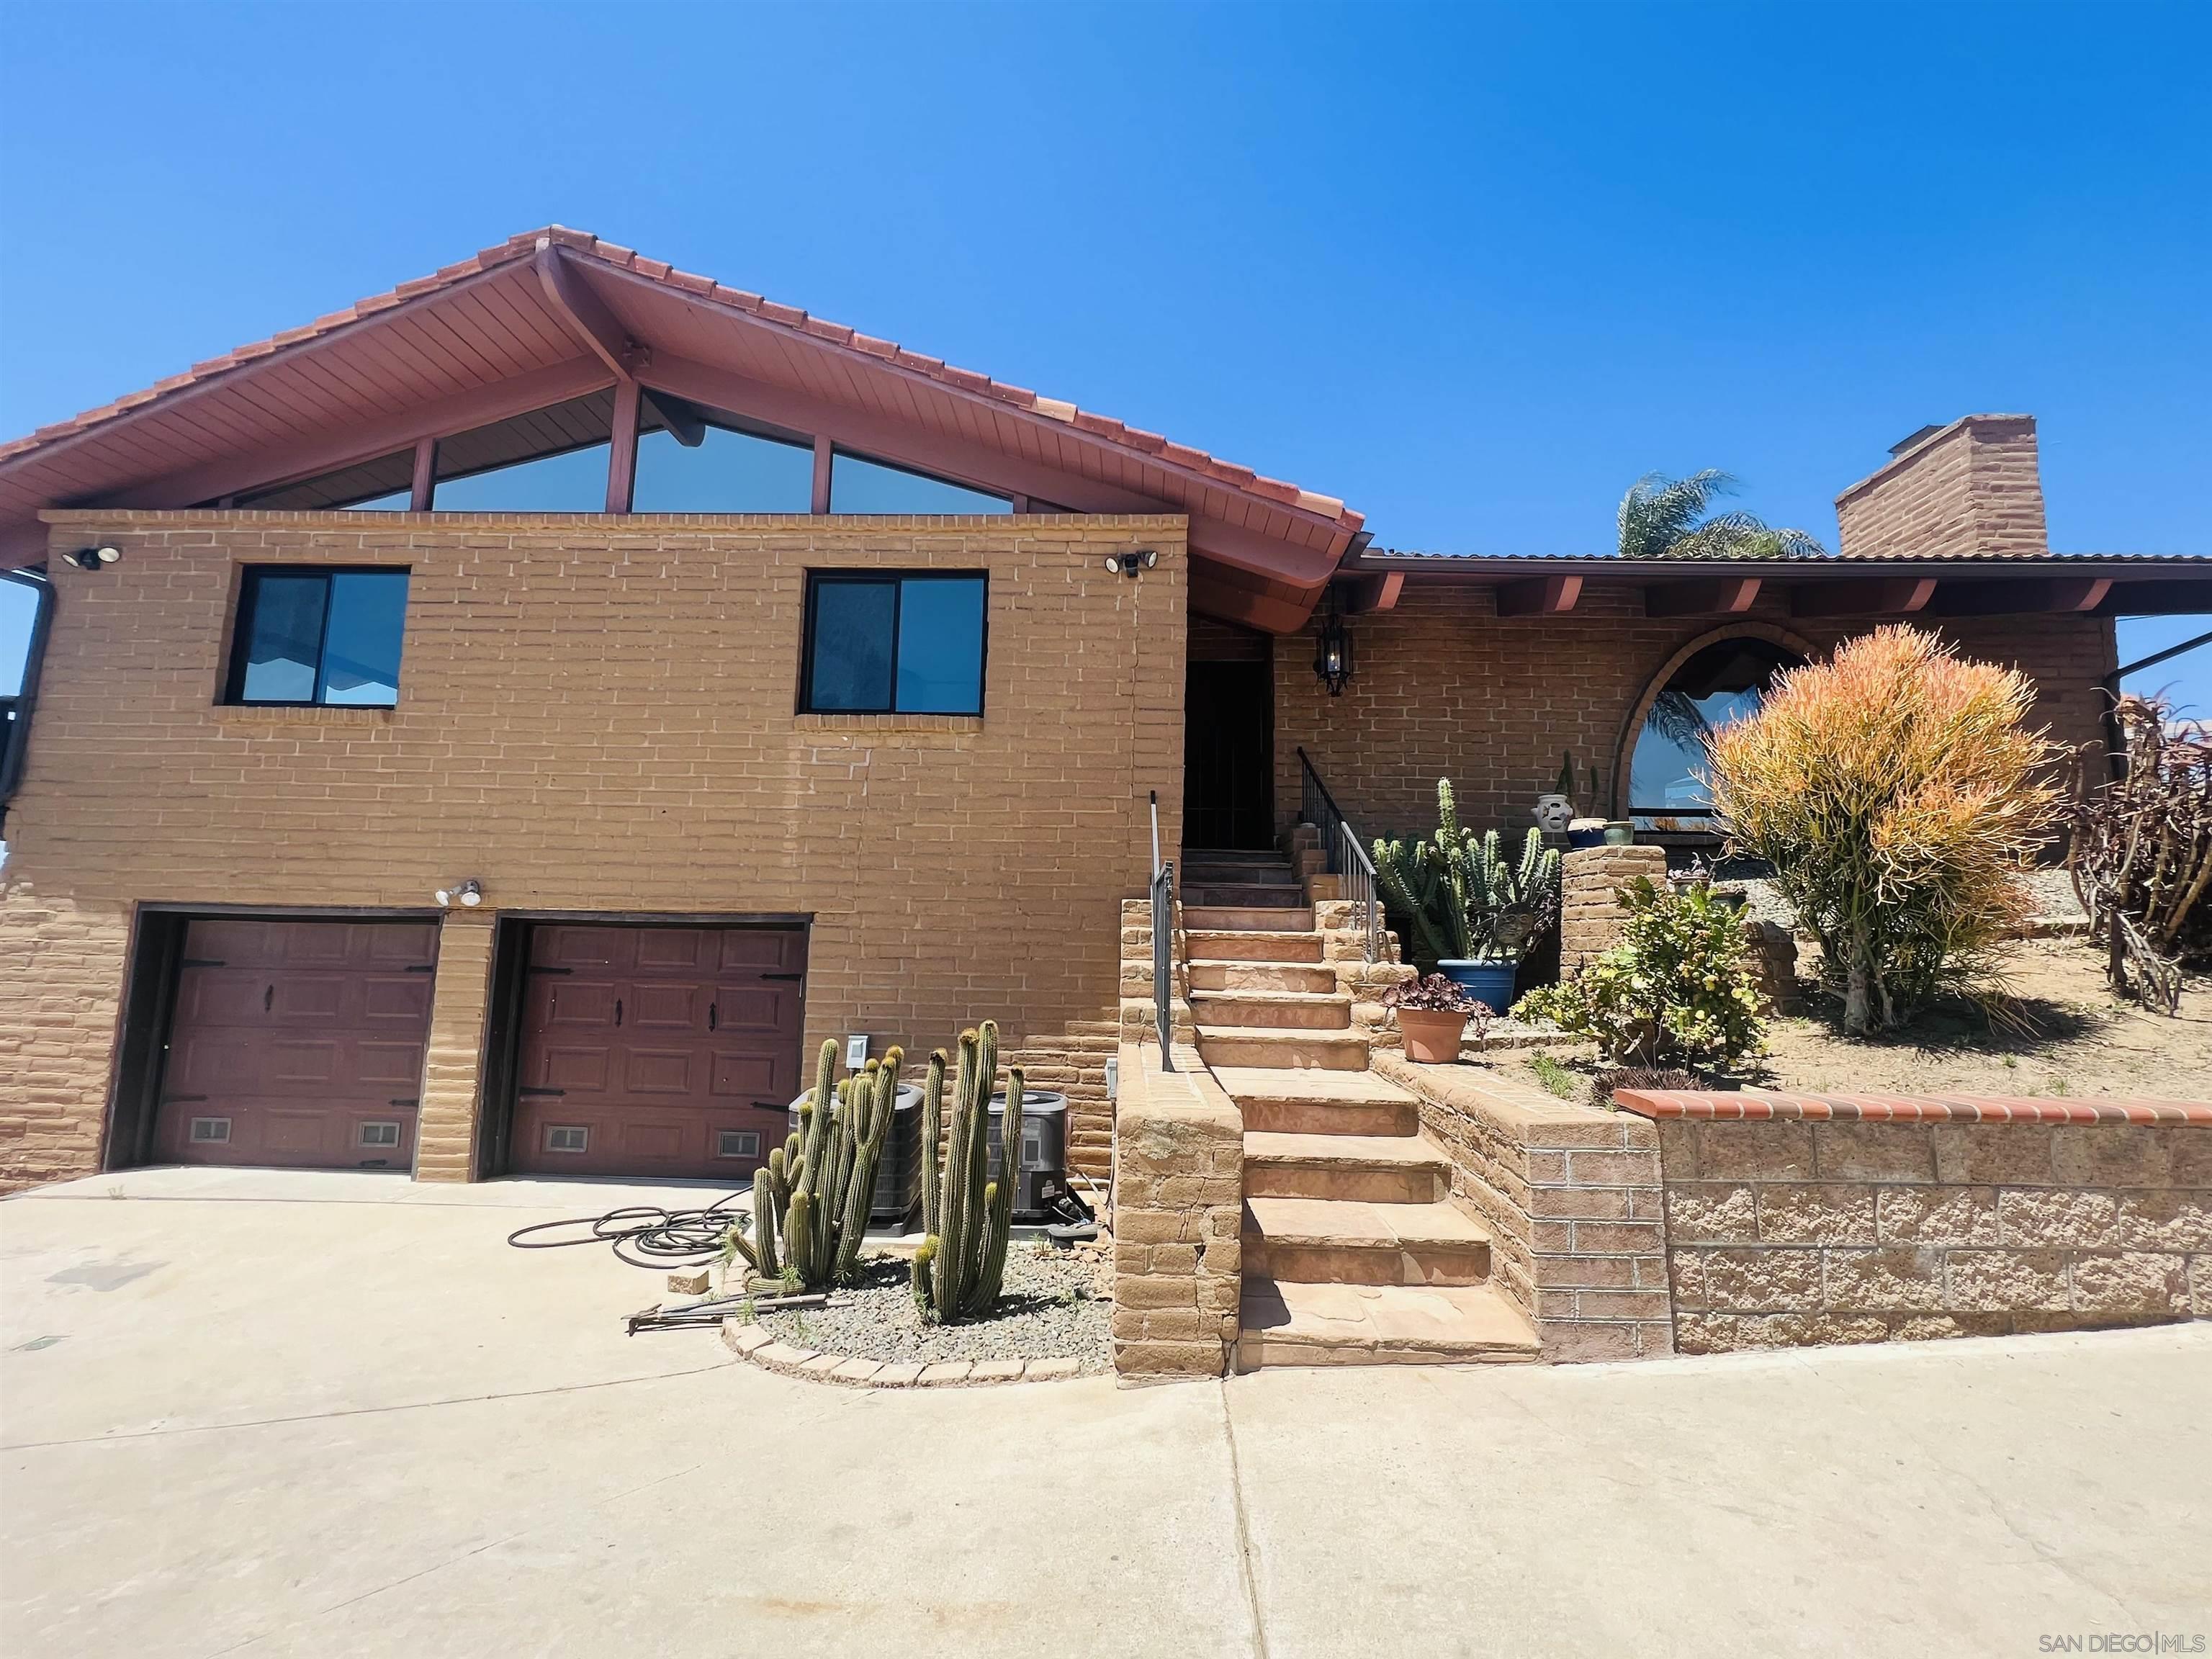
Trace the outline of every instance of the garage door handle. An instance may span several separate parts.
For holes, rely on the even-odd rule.
[[[617,999],[615,1003],[615,1024],[619,1028],[623,1023],[623,1006],[622,999]]]
[[[762,979],[768,981],[798,981],[803,979],[803,974],[797,972],[764,972],[758,976]]]
[[[164,1105],[191,1103],[204,1103],[210,1097],[203,1094],[186,1095],[166,1096],[161,1102]]]
[[[198,968],[221,968],[227,965],[226,961],[222,959],[198,958],[186,957],[180,960],[179,966],[185,969]]]
[[[710,1001],[709,1014],[709,1027],[710,1032],[717,1029],[718,1020],[718,1005]]]
[[[419,1097],[393,1097],[387,1100],[388,1106],[397,1108],[408,1108],[419,1106]]]
[[[522,1096],[542,1096],[560,1097],[565,1095],[565,1090],[558,1088],[529,1086],[526,1085],[520,1088],[518,1091]]]
[[[270,1012],[273,1003],[273,983],[264,988],[264,1012]]]

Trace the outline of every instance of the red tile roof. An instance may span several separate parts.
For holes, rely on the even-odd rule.
[[[264,340],[240,347],[114,401],[0,446],[0,463],[104,425],[180,392],[222,377],[283,349],[330,335],[381,312],[507,264],[532,258],[542,242],[642,276],[681,294],[740,310],[792,332],[854,349],[960,391],[994,398],[1269,501],[1333,520],[1347,532],[1358,529],[1364,518],[1337,498],[1319,494],[1058,400],[976,374],[704,276],[684,271],[584,232],[553,226],[523,233],[466,259]]]

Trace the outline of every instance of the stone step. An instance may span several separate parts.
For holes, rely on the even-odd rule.
[[[1287,860],[1267,863],[1239,863],[1209,860],[1192,860],[1178,867],[1180,876],[1188,882],[1200,883],[1216,880],[1233,882],[1255,882],[1294,885],[1299,878]]]
[[[1313,1284],[1470,1285],[1484,1283],[1489,1275],[1491,1241],[1487,1230],[1449,1200],[1418,1204],[1303,1198],[1248,1197],[1244,1206],[1243,1259],[1245,1273]]]
[[[1326,964],[1229,959],[1217,960],[1193,959],[1188,965],[1189,984],[1194,991],[1279,991],[1322,994],[1334,994],[1339,985],[1334,969]]]
[[[1230,1026],[1210,1026],[1201,1024],[1197,1028],[1200,1052],[1210,1066],[1287,1067],[1364,1072],[1370,1062],[1369,1036],[1362,1030],[1321,1031]]]
[[[1412,1135],[1419,1129],[1419,1103],[1412,1094],[1370,1073],[1223,1066],[1214,1069],[1218,1082],[1239,1105],[1247,1131],[1303,1134]]]
[[[1541,1358],[1540,1340],[1520,1309],[1494,1285],[1436,1286],[1311,1284],[1247,1276],[1243,1288],[1236,1364],[1241,1372],[1268,1366],[1406,1364],[1456,1364],[1534,1362]]]
[[[1187,881],[1182,884],[1182,897],[1186,906],[1303,909],[1307,904],[1302,887],[1293,884],[1278,884],[1257,882],[1234,882],[1199,884]]]
[[[1449,1197],[1450,1167],[1447,1159],[1419,1135],[1368,1135],[1248,1131],[1243,1140],[1244,1193],[1248,1198],[1306,1198],[1378,1204],[1425,1205]]]
[[[1194,966],[1198,961],[1284,963],[1322,963],[1325,941],[1313,931],[1248,930],[1211,928],[1192,921],[1187,911],[1185,940]]]
[[[1193,988],[1188,999],[1200,1025],[1305,1031],[1342,1031],[1350,1030],[1352,1000],[1348,994],[1266,990],[1204,990]]]
[[[1294,908],[1248,906],[1202,906],[1192,902],[1184,908],[1183,919],[1185,928],[1209,932],[1228,931],[1244,932],[1311,933],[1314,925],[1310,907]]]

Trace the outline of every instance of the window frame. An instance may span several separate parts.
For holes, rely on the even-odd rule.
[[[802,622],[802,643],[796,714],[814,716],[850,715],[874,719],[937,717],[981,720],[986,708],[990,638],[990,577],[988,569],[843,569],[834,568],[808,570]],[[981,583],[981,613],[979,622],[977,690],[973,711],[920,711],[897,708],[900,636],[902,629],[904,586],[909,580],[971,580]],[[894,592],[889,666],[890,706],[879,708],[817,708],[811,702],[820,588],[826,584],[890,586]]]
[[[325,602],[313,671],[313,684],[323,686],[333,611],[330,600],[331,579],[342,575],[396,575],[407,579],[411,604],[411,565],[328,565],[298,563],[243,564],[236,598],[232,609],[230,652],[220,702],[223,707],[281,708],[347,708],[374,711],[397,708],[402,690],[397,684],[392,704],[333,702],[326,699],[289,700],[246,697],[243,693],[252,641],[252,609],[261,580],[268,573],[287,577],[317,576],[324,580]],[[401,629],[404,656],[406,605],[403,605]]]

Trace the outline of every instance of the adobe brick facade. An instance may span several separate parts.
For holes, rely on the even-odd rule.
[[[1286,830],[1299,801],[1297,747],[1304,746],[1345,813],[1368,836],[1433,829],[1437,778],[1453,779],[1463,822],[1474,828],[1526,829],[1537,794],[1553,787],[1563,751],[1572,752],[1579,778],[1595,763],[1613,798],[1583,811],[1626,817],[1622,761],[1632,727],[1640,727],[1656,676],[1690,647],[1725,631],[1754,631],[1800,652],[1820,653],[1875,624],[1792,620],[1778,604],[1765,601],[1740,621],[1649,619],[1635,591],[1592,586],[1568,615],[1500,619],[1489,589],[1407,582],[1395,609],[1353,617],[1357,672],[1334,699],[1313,674],[1314,633],[1277,640],[1273,654],[1275,776],[1278,826]],[[1928,622],[1968,655],[2024,669],[2039,688],[2033,718],[2069,744],[2102,741],[2101,678],[2118,665],[2112,623],[2087,616],[2002,616]]]
[[[1150,858],[1146,792],[1157,789],[1167,845],[1179,835],[1187,569],[1182,517],[840,518],[100,512],[50,514],[56,553],[98,539],[122,549],[120,563],[89,574],[52,560],[58,600],[24,788],[9,811],[10,854],[0,878],[0,1182],[13,1187],[97,1168],[136,905],[149,903],[424,909],[435,886],[471,874],[484,882],[486,906],[444,923],[422,1111],[421,1174],[465,1179],[474,1155],[491,916],[499,910],[811,917],[805,1042],[860,1030],[919,1053],[994,1015],[1035,1082],[1077,1094],[1080,1161],[1103,1172],[1103,1066],[1117,1030],[1121,900],[1144,892]],[[986,713],[979,719],[795,714],[805,571],[834,568],[984,569],[989,573]],[[240,565],[278,560],[411,568],[400,704],[394,709],[243,709],[216,706]],[[1138,581],[1107,571],[1105,556],[1146,547],[1160,558]]]

